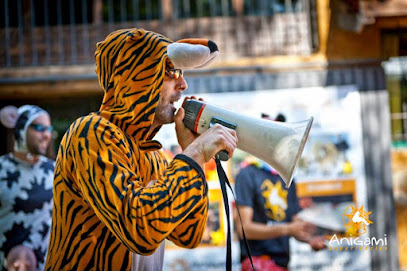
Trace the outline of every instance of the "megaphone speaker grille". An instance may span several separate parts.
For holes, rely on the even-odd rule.
[[[205,104],[199,101],[190,99],[188,101],[187,99],[183,105],[185,112],[184,120],[183,121],[186,127],[195,132],[197,132],[196,125],[196,120],[200,118],[197,117],[202,110],[205,105]]]

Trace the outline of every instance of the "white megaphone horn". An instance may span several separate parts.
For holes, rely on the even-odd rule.
[[[264,161],[274,168],[280,175],[286,184],[286,187],[290,187],[293,176],[309,134],[313,121],[313,117],[305,121],[294,123],[285,123],[250,117],[232,112],[224,108],[193,99],[187,99],[182,106],[185,110],[184,124],[191,130],[199,134],[201,134],[215,123],[219,123],[225,126],[236,130],[238,141],[237,148],[242,150]]]

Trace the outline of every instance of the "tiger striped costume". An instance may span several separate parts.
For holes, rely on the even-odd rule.
[[[199,245],[206,222],[208,205],[207,186],[202,169],[195,161],[184,155],[178,155],[168,164],[160,150],[161,146],[159,142],[152,140],[158,129],[149,135],[149,129],[153,122],[156,108],[163,83],[166,65],[173,65],[167,54],[167,46],[174,42],[159,34],[139,29],[113,31],[103,42],[98,43],[96,53],[96,71],[100,84],[104,91],[104,98],[99,111],[78,119],[69,127],[61,142],[56,162],[54,181],[54,195],[53,218],[46,265],[46,270],[131,270],[131,252],[146,255],[152,254],[166,237],[181,247],[193,248]],[[148,182],[156,180],[155,184],[147,187]]]

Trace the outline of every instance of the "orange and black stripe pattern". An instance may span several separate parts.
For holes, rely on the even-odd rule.
[[[172,42],[162,35],[138,29],[116,31],[99,44],[95,55],[99,82],[105,93],[100,111],[78,119],[69,127],[60,145],[55,168],[53,221],[46,265],[46,270],[131,270],[131,252],[147,255],[152,253],[166,237],[179,246],[192,248],[199,245],[206,222],[208,202],[207,187],[202,170],[199,165],[185,155],[178,155],[168,164],[160,150],[161,144],[151,139],[154,135],[148,133],[153,120],[164,78],[164,69],[168,59],[165,47]],[[155,184],[147,186],[151,180],[156,180]]]

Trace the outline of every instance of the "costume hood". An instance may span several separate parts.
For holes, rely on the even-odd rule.
[[[128,135],[134,139],[142,141],[151,139],[158,130],[149,135],[148,133],[153,121],[164,79],[166,66],[181,69],[193,69],[203,67],[212,62],[218,54],[218,49],[214,42],[204,39],[186,39],[175,42],[160,34],[140,29],[126,29],[113,32],[103,41],[98,43],[95,55],[96,61],[96,71],[100,85],[104,91],[104,97],[100,110],[100,114],[119,127]]]

